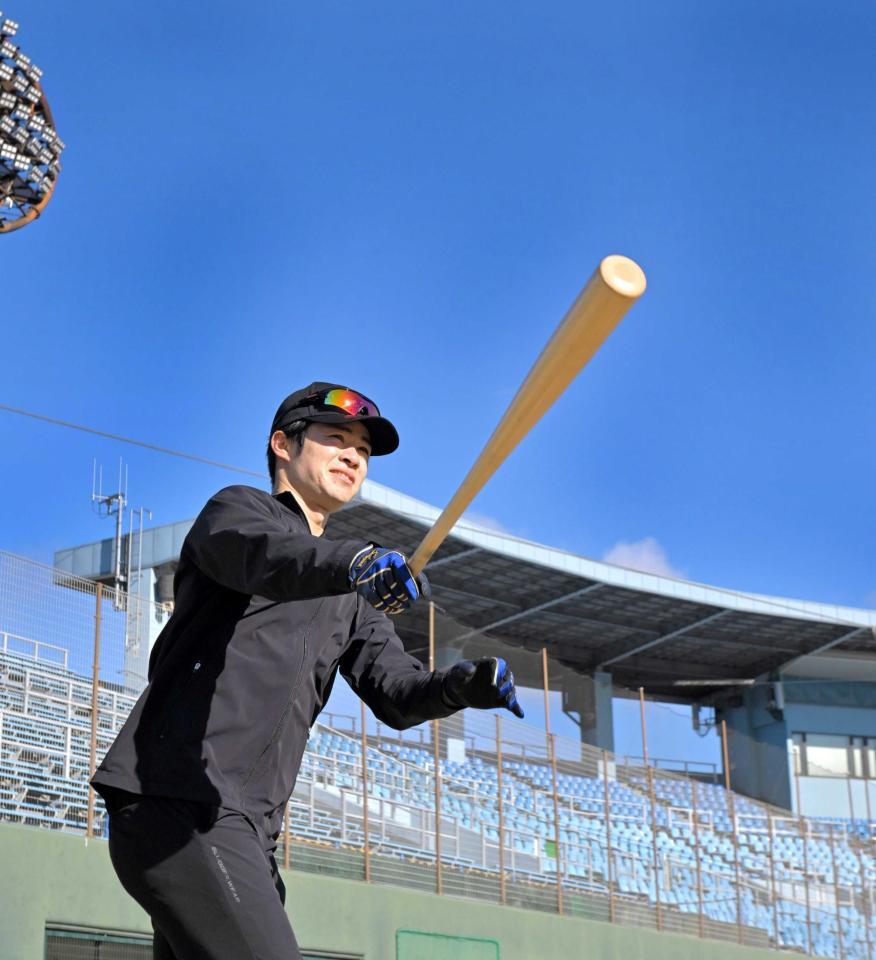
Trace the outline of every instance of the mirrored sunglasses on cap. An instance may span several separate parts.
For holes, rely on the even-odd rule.
[[[379,417],[380,413],[376,404],[368,398],[361,394],[352,390],[336,388],[304,398],[302,404],[312,403],[327,407],[335,408],[352,417]]]

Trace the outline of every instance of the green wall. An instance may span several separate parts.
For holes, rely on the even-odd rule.
[[[497,954],[500,960],[576,960],[700,960],[705,954],[712,960],[775,960],[775,952],[635,928],[413,891],[400,888],[292,871],[284,876],[288,888],[287,904],[301,948],[362,955],[367,960],[442,960],[446,957],[494,958]],[[120,887],[111,868],[105,840],[93,840],[87,846],[83,838],[34,828],[3,825],[0,834],[0,960],[43,960],[45,923],[65,923],[128,931],[149,931],[148,919]],[[415,937],[404,931],[426,931],[440,936]],[[449,936],[469,938],[465,946],[448,941]]]

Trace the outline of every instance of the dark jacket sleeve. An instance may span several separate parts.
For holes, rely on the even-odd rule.
[[[227,588],[249,595],[259,595],[275,601],[286,601],[341,594],[350,591],[348,578],[350,565],[356,553],[368,544],[363,541],[330,541],[306,532],[304,519],[295,517],[292,525],[301,529],[291,531],[265,493],[246,486],[232,486],[222,490],[209,500],[197,518],[183,545],[183,551],[206,576]]]
[[[399,730],[414,726],[428,720],[446,717],[458,711],[447,705],[441,695],[444,672],[425,670],[421,662],[406,652],[389,618],[360,599],[351,642],[340,659],[340,671],[351,687],[381,722]]]

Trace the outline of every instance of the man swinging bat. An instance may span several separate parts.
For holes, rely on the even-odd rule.
[[[389,454],[398,446],[398,433],[371,400],[345,387],[319,381],[286,397],[274,417],[267,450],[273,493],[240,485],[221,490],[204,507],[183,544],[174,585],[175,610],[151,652],[148,684],[91,782],[109,810],[109,851],[121,884],[152,917],[155,957],[161,960],[301,960],[284,904],[285,891],[273,855],[288,798],[293,790],[309,730],[328,698],[338,671],[381,721],[398,730],[466,708],[505,707],[522,718],[511,673],[503,660],[460,661],[446,670],[429,672],[404,650],[387,614],[397,614],[430,592],[424,576],[415,577],[402,553],[370,543],[324,537],[328,516],[349,502],[360,488],[371,457]]]

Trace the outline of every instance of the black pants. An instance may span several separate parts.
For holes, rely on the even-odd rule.
[[[260,835],[245,815],[226,809],[169,798],[123,795],[109,798],[109,850],[112,863],[124,888],[153,919],[155,960],[302,960],[294,934],[284,909],[285,889],[273,855],[275,841]]]

